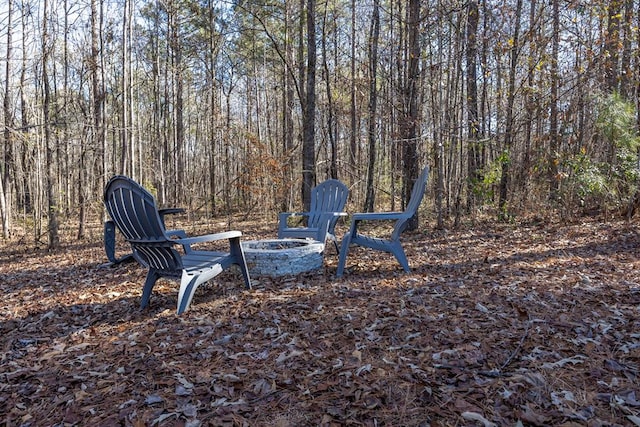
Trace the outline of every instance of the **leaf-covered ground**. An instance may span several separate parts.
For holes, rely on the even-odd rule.
[[[70,243],[57,253],[21,249],[21,243],[0,247],[0,337],[0,422],[10,426],[126,425],[131,426],[337,426],[341,425],[392,426],[640,425],[640,239],[638,224],[588,221],[580,224],[482,225],[460,231],[425,230],[403,236],[413,272],[405,274],[390,255],[357,248],[351,249],[344,278],[335,279],[336,250],[327,246],[323,271],[279,279],[255,278],[253,291],[245,291],[237,272],[227,271],[199,289],[187,314],[176,316],[177,283],[158,281],[148,310],[138,308],[145,271],[132,263],[113,268],[101,266],[105,261],[100,241],[82,245]],[[243,230],[245,239],[275,238],[275,226],[236,222],[232,228]]]

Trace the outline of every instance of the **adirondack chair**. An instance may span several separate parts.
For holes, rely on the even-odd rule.
[[[251,283],[240,241],[241,231],[231,231],[189,238],[183,230],[167,231],[157,208],[154,197],[134,180],[124,176],[115,176],[107,184],[104,195],[104,203],[107,211],[119,230],[131,245],[135,259],[148,270],[142,293],[141,309],[148,305],[153,287],[159,278],[179,279],[181,284],[178,295],[177,313],[181,314],[188,309],[196,289],[201,284],[213,278],[233,264],[239,265],[247,289],[251,289]],[[190,247],[194,244],[228,239],[231,252],[219,252],[195,250]],[[183,251],[175,250],[181,246]]]
[[[278,238],[311,238],[323,243],[328,239],[332,240],[338,251],[338,245],[334,230],[339,217],[347,215],[343,211],[347,201],[349,191],[345,184],[336,179],[328,179],[314,187],[311,192],[311,202],[309,212],[283,212],[279,214],[279,219]],[[302,216],[307,218],[306,226],[294,227],[288,225],[288,220],[297,216]]]
[[[404,212],[359,213],[353,214],[349,231],[345,235],[342,242],[336,276],[342,277],[350,245],[356,245],[393,254],[397,260],[406,272],[410,271],[408,261],[400,240],[400,235],[405,229],[409,220],[414,216],[422,200],[425,191],[429,170],[428,166],[422,170],[420,175],[414,184],[409,202]],[[390,220],[395,222],[390,238],[386,239],[366,236],[358,232],[358,227],[361,221],[379,221],[381,220]]]

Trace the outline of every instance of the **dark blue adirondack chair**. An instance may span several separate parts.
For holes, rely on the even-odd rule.
[[[356,245],[393,254],[397,260],[406,272],[410,271],[408,261],[400,240],[400,235],[406,228],[408,222],[415,214],[422,200],[426,187],[429,170],[427,165],[423,170],[414,184],[409,202],[404,212],[359,213],[355,213],[351,219],[350,229],[345,235],[342,242],[336,276],[342,277],[350,245]],[[358,227],[361,221],[381,221],[379,220],[392,221],[396,221],[390,237],[388,239],[366,236],[358,232]]]
[[[177,308],[177,313],[181,314],[189,307],[195,291],[199,285],[213,278],[233,264],[238,265],[242,274],[246,288],[251,290],[251,283],[240,241],[242,233],[238,231],[230,231],[196,237],[187,237],[183,230],[167,231],[157,208],[154,197],[134,180],[124,176],[115,176],[107,184],[104,195],[104,203],[107,211],[119,230],[131,245],[135,259],[148,270],[141,301],[141,309],[148,305],[153,287],[159,278],[168,278],[180,280]],[[219,240],[229,240],[230,252],[220,252],[193,250],[190,245]]]
[[[324,243],[328,239],[332,240],[338,251],[337,240],[335,236],[335,226],[340,216],[345,216],[344,209],[347,202],[349,191],[345,184],[336,179],[328,179],[314,187],[311,192],[311,200],[309,212],[284,212],[279,214],[279,219],[278,238],[310,238]],[[307,221],[306,226],[289,226],[288,219],[298,217],[306,217]]]

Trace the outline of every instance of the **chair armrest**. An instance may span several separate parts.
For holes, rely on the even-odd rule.
[[[242,237],[242,233],[239,231],[228,231],[224,232],[194,237],[175,239],[175,242],[184,245],[188,245],[205,242],[215,241],[236,238]]]
[[[404,212],[370,212],[366,213],[356,213],[352,215],[351,224],[348,234],[355,236],[358,232],[360,222],[365,221],[395,221],[407,218],[409,218],[408,214]]]
[[[352,215],[352,221],[375,220],[395,220],[400,219],[408,215],[404,212],[372,212],[368,213],[356,213]]]
[[[304,216],[319,215],[317,214],[339,217],[343,217],[349,215],[345,212],[321,211],[315,212],[283,212],[279,214],[280,220],[285,219],[289,217]]]
[[[325,235],[327,231],[333,232],[331,225],[336,223],[339,217],[344,217],[348,215],[346,212],[322,211],[317,212],[283,212],[279,214],[278,233],[279,237],[283,233],[285,229],[289,229],[288,220],[289,218],[302,217],[308,217],[312,215],[321,215],[326,223]],[[304,227],[307,230],[316,230],[322,228]],[[328,230],[330,226],[331,230]]]
[[[278,231],[279,236],[281,232],[289,227],[288,220],[290,219],[288,218],[305,217],[311,216],[309,212],[279,212]]]

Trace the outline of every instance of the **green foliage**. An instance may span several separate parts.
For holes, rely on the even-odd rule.
[[[577,196],[583,206],[586,199],[606,199],[609,192],[609,183],[605,172],[606,164],[594,162],[583,150],[580,153],[569,158],[564,164],[564,168],[568,173],[569,179],[565,184],[565,189],[569,190],[570,195]]]
[[[600,101],[595,124],[602,139],[602,152],[611,154],[604,160],[598,160],[595,155],[589,156],[584,147],[579,153],[568,158],[564,163],[564,168],[568,175],[568,179],[565,184],[565,196],[579,199],[581,205],[586,206],[593,205],[608,209],[616,208],[626,204],[636,191],[640,176],[640,172],[638,168],[638,150],[640,146],[640,139],[637,134],[636,125],[636,112],[632,104],[626,101],[618,94],[614,93]]]
[[[606,142],[613,144],[616,148],[629,150],[635,152],[640,145],[640,139],[637,134],[636,127],[636,112],[634,106],[623,98],[617,93],[613,93],[601,101],[596,122],[596,126]]]
[[[473,192],[479,200],[490,201],[494,199],[496,186],[499,184],[502,174],[503,165],[510,163],[510,157],[508,152],[504,151],[496,158],[485,166],[480,172],[477,179],[473,179]]]

